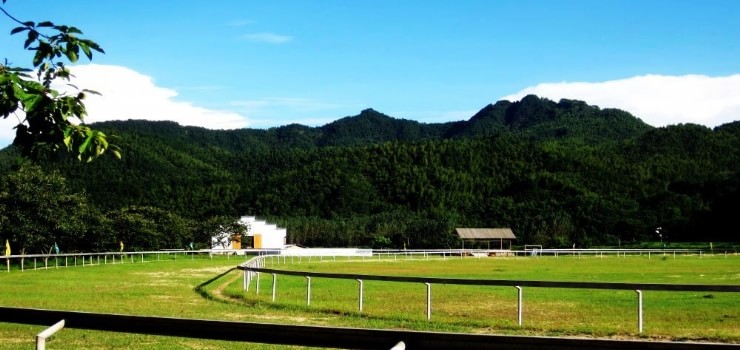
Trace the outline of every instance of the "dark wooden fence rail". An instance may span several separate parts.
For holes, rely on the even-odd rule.
[[[399,282],[420,283],[461,285],[492,286],[508,286],[512,287],[519,286],[553,288],[594,289],[625,290],[685,291],[720,292],[740,292],[740,285],[710,285],[676,284],[634,283],[588,282],[530,281],[449,278],[401,276],[392,276],[357,274],[327,273],[285,270],[246,266],[246,264],[237,268],[241,270],[272,274],[324,278],[359,280],[369,280]]]
[[[660,350],[699,350],[740,348],[737,344],[614,340],[489,335],[370,329],[324,327],[191,319],[94,313],[9,307],[0,307],[0,322],[20,323],[48,326],[65,319],[65,328],[105,331],[232,341],[349,349],[389,349],[400,341],[404,342],[407,349],[451,349],[540,350],[544,349],[563,350],[606,349],[612,350],[633,349]]]

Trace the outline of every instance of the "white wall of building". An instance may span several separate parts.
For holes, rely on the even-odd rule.
[[[277,249],[283,248],[285,246],[287,239],[287,229],[283,228],[279,228],[273,224],[269,224],[264,221],[258,220],[253,216],[242,216],[240,220],[243,223],[247,224],[249,228],[247,235],[253,237],[254,248]]]

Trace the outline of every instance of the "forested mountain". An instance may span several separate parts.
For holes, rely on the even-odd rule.
[[[655,230],[661,226],[663,239],[675,241],[715,240],[738,241],[735,233],[720,228],[733,222],[731,217],[740,207],[740,121],[712,129],[696,125],[679,125],[654,129],[625,111],[598,108],[576,100],[552,101],[529,95],[518,102],[500,101],[485,107],[467,121],[433,124],[393,118],[371,109],[320,127],[291,125],[263,130],[216,131],[165,122],[131,121],[98,123],[95,127],[116,136],[124,159],[104,158],[82,165],[61,156],[41,162],[46,171],[59,170],[71,188],[84,193],[105,214],[136,207],[153,207],[190,220],[202,221],[215,215],[259,215],[287,226],[291,242],[314,246],[459,247],[453,236],[453,227],[512,227],[521,244],[541,244],[554,247],[613,245],[644,240],[657,240]],[[6,173],[12,172],[13,150],[6,150],[1,160]]]

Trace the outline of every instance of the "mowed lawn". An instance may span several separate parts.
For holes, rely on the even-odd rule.
[[[0,305],[126,314],[245,321],[467,332],[498,334],[526,334],[723,341],[740,343],[740,297],[739,293],[649,292],[644,293],[645,330],[642,336],[636,332],[636,292],[530,288],[524,288],[524,326],[516,325],[516,289],[509,287],[488,287],[432,285],[432,321],[426,321],[426,290],[423,284],[366,281],[364,287],[364,308],[362,314],[357,311],[358,282],[312,278],[312,305],[306,306],[306,280],[302,277],[278,276],[276,303],[271,302],[272,277],[261,275],[260,294],[255,294],[255,284],[247,294],[242,291],[241,272],[232,269],[245,258],[216,256],[212,259],[202,256],[197,258],[55,269],[0,272]],[[367,260],[325,259],[272,261],[275,268],[349,273],[498,279],[708,284],[740,284],[740,256],[668,257],[564,257],[476,258],[437,260]],[[245,344],[64,329],[48,344],[52,349],[109,348],[215,349],[244,348]],[[32,348],[34,335],[45,327],[0,323],[0,349]],[[249,348],[277,348],[249,343]]]
[[[432,285],[432,322],[426,321],[426,286],[420,283],[364,281],[363,317],[382,327],[397,327],[500,334],[529,334],[689,340],[705,341],[740,342],[740,293],[643,291],[644,331],[640,334],[637,328],[637,294],[633,291],[589,290],[524,287],[523,327],[517,324],[517,290],[511,287]],[[517,280],[740,285],[740,257],[736,256],[634,256],[620,257],[576,256],[544,257],[439,259],[427,260],[417,256],[413,259],[399,255],[396,259],[379,261],[372,259],[349,261],[345,258],[313,260],[293,258],[267,260],[267,267],[317,272]],[[306,306],[306,281],[304,277],[278,276],[275,309],[316,310],[327,315],[358,315],[358,282],[353,280],[333,280],[313,277],[311,283],[311,306]],[[272,275],[261,274],[260,295],[255,294],[254,281],[248,294],[242,293],[240,284],[227,289],[228,294],[258,305],[271,304]]]

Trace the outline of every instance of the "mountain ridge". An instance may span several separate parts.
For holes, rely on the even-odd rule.
[[[131,207],[155,207],[197,221],[216,215],[257,215],[271,218],[290,229],[291,242],[316,246],[373,245],[374,239],[393,242],[394,247],[455,247],[453,227],[510,227],[527,243],[561,247],[609,244],[650,239],[656,227],[663,227],[665,236],[687,241],[700,228],[707,239],[726,240],[733,236],[720,228],[733,222],[734,214],[726,208],[740,206],[740,121],[712,129],[691,123],[655,129],[625,111],[601,108],[576,100],[551,101],[532,96],[517,102],[501,101],[485,106],[466,121],[430,124],[392,117],[370,108],[317,128],[296,124],[266,129],[209,130],[201,127],[181,126],[175,122],[134,120],[97,123],[95,127],[115,136],[123,152],[123,160],[104,157],[86,165],[61,154],[41,161],[45,169],[59,171],[76,191],[87,194],[96,208],[111,215]],[[11,149],[0,154],[0,166],[8,173],[16,162]]]
[[[206,130],[223,133],[223,138],[249,137],[280,147],[354,146],[399,141],[417,141],[439,139],[448,139],[494,135],[506,132],[522,133],[536,139],[545,139],[566,137],[580,137],[588,142],[619,141],[638,136],[653,128],[627,112],[616,109],[601,109],[581,101],[563,99],[558,103],[529,94],[517,103],[504,100],[485,106],[467,120],[438,123],[428,123],[392,117],[370,107],[353,116],[347,116],[321,126],[313,127],[295,123],[266,129],[249,129],[213,130],[200,127],[183,126],[171,121],[148,122],[159,123],[167,128],[180,127],[197,134],[203,134]],[[146,134],[152,130],[140,123],[148,123],[142,120],[98,122],[92,125],[105,129],[135,129]],[[588,127],[577,127],[587,121]]]

